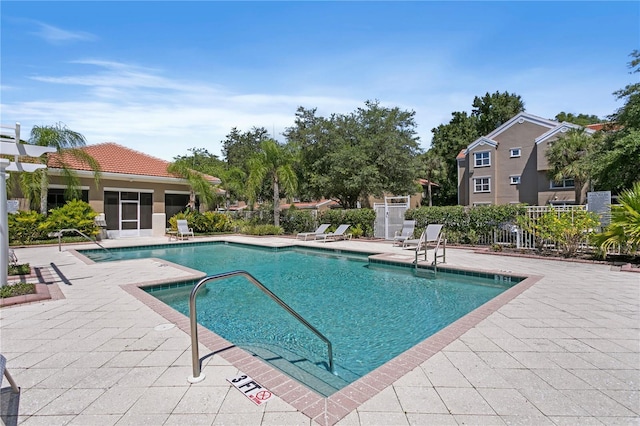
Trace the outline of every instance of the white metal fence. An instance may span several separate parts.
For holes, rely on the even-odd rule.
[[[506,223],[488,233],[478,236],[478,244],[483,245],[489,245],[493,244],[508,245],[524,249],[536,249],[541,243],[547,245],[555,245],[554,241],[543,241],[537,240],[535,234],[526,229],[522,229],[515,223]],[[581,205],[567,206],[532,206],[526,207],[525,218],[530,225],[530,229],[533,229],[540,218],[548,212],[553,211],[558,215],[568,212],[572,214],[577,211],[584,211],[587,206]]]

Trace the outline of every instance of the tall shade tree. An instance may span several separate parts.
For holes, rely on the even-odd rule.
[[[188,162],[184,160],[178,160],[170,164],[167,168],[168,172],[181,177],[187,180],[190,187],[189,202],[188,207],[194,211],[196,207],[196,196],[198,196],[201,202],[208,208],[214,206],[216,201],[215,186],[201,173],[190,168]]]
[[[55,147],[57,163],[52,166],[62,169],[62,178],[65,185],[65,198],[70,199],[79,198],[81,194],[79,178],[70,165],[68,161],[73,159],[87,165],[93,170],[95,182],[97,187],[100,177],[100,166],[96,160],[82,149],[86,144],[86,140],[83,135],[66,127],[63,123],[58,123],[48,126],[33,126],[28,143],[33,145]],[[40,210],[41,214],[47,215],[47,200],[49,180],[46,169],[41,169],[33,173],[21,173],[20,184],[23,194],[32,204],[35,199],[40,199]],[[40,157],[43,162],[48,162],[49,153]]]
[[[545,154],[549,164],[550,168],[548,173],[550,178],[556,181],[560,181],[570,178],[574,180],[575,196],[575,204],[582,204],[583,200],[583,194],[591,176],[591,164],[590,166],[591,155],[597,148],[598,139],[589,135],[582,129],[571,129],[565,135],[554,142],[549,146]]]
[[[270,139],[268,131],[263,127],[253,127],[250,131],[242,132],[234,127],[222,142],[222,152],[226,166],[230,170],[238,169],[247,177],[250,173],[248,161],[260,148],[260,144],[264,141]],[[258,198],[269,198],[272,191],[271,184],[265,181],[263,185],[258,191]],[[241,190],[231,194],[236,196],[241,197]],[[238,176],[237,172],[233,172],[232,177]]]
[[[618,193],[633,186],[635,182],[640,181],[640,124],[640,82],[635,82],[614,93],[618,100],[624,101],[624,105],[615,111],[609,118],[611,125],[605,127],[603,143],[593,162],[595,169],[595,177],[598,189],[609,190]],[[631,55],[632,59],[628,65],[631,69],[630,74],[640,73],[640,51],[634,50]]]
[[[459,152],[480,136],[477,129],[477,119],[468,115],[466,112],[454,112],[449,123],[440,125],[432,130],[433,136],[430,150],[441,159],[444,164],[445,170],[444,178],[439,181],[440,189],[434,199],[435,205],[453,205],[457,203],[457,193],[458,189],[456,175],[457,177],[457,163],[456,158]]]
[[[234,127],[222,142],[222,153],[225,161],[231,167],[239,167],[248,173],[247,165],[247,161],[259,148],[261,143],[269,138],[268,131],[262,127],[253,127],[250,131],[242,132]]]
[[[292,154],[284,147],[278,144],[275,140],[269,139],[261,142],[258,152],[249,158],[248,163],[249,169],[248,188],[249,198],[251,202],[255,201],[259,190],[266,179],[272,183],[273,191],[274,225],[279,227],[280,223],[280,210],[279,203],[281,186],[287,196],[293,196],[297,186],[297,177],[293,167],[294,159]]]
[[[356,208],[358,201],[368,202],[369,195],[381,196],[385,193],[400,194],[411,194],[417,190],[417,179],[421,173],[418,156],[420,152],[413,111],[406,111],[396,107],[390,108],[381,106],[378,101],[366,101],[364,106],[349,114],[334,114],[328,118],[315,116],[315,110],[298,109],[295,126],[286,130],[284,134],[290,146],[298,152],[299,174],[302,178],[305,195],[337,199],[343,208]]]
[[[505,92],[501,93],[497,91],[492,94],[487,93],[482,97],[475,97],[473,103],[472,116],[477,118],[477,131],[481,136],[488,134],[520,112],[524,111],[524,103],[519,95],[512,93]]]
[[[614,113],[609,119],[622,127],[640,130],[640,82],[636,82],[628,85],[623,89],[619,90],[614,93],[618,100],[624,100],[625,104]],[[633,74],[640,73],[640,50],[634,50],[630,55],[632,59],[627,66],[632,70],[628,73]]]
[[[600,123],[603,121],[598,116],[594,115],[580,114],[576,115],[572,113],[567,113],[563,111],[555,116],[555,120],[559,122],[567,122],[575,124],[582,126],[586,126],[592,124]]]
[[[223,160],[219,159],[217,155],[209,153],[207,149],[203,148],[194,148],[196,147],[188,149],[190,154],[186,155],[182,155],[174,157],[174,161],[176,162],[180,161],[185,163],[191,169],[213,176],[219,177],[220,171],[225,168],[225,163]]]

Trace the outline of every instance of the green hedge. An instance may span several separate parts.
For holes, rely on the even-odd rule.
[[[233,231],[234,228],[233,221],[229,216],[223,213],[210,211],[202,213],[194,210],[189,210],[186,212],[182,212],[173,216],[168,220],[173,230],[177,230],[177,219],[186,219],[188,223],[189,227],[193,228],[195,233],[205,234],[220,233]]]
[[[248,224],[241,227],[240,232],[247,235],[256,235],[260,236],[267,235],[282,235],[284,232],[282,228],[278,226],[272,224],[268,224],[254,225]]]
[[[419,235],[425,229],[428,224],[443,224],[446,231],[447,240],[453,243],[476,244],[480,235],[487,234],[507,223],[515,224],[518,216],[523,215],[525,211],[525,205],[489,205],[487,206],[468,207],[460,206],[434,207],[422,207],[408,210],[405,214],[405,220],[416,220],[416,230],[415,235]]]
[[[319,214],[318,221],[320,223],[327,223],[331,224],[330,230],[334,230],[341,224],[349,224],[350,226],[348,233],[351,233],[355,236],[373,236],[374,222],[375,222],[376,214],[374,210],[369,208],[362,208],[360,209],[345,210],[337,209],[328,210]]]
[[[314,230],[318,227],[317,226],[314,218],[310,211],[298,209],[292,206],[291,208],[281,211],[280,216],[280,224],[286,234],[296,234],[300,232],[306,232]]]

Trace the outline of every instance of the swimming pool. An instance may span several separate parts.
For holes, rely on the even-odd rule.
[[[330,394],[363,376],[509,288],[518,280],[502,280],[445,273],[424,277],[415,275],[413,268],[370,263],[366,254],[299,248],[274,249],[232,244],[201,243],[118,250],[112,250],[112,260],[157,257],[211,274],[240,269],[248,271],[306,319],[332,342],[337,376],[327,373],[326,345],[242,277],[208,284],[198,299],[198,322],[238,346],[256,355],[325,396]],[[151,294],[184,314],[189,316],[188,299],[192,284],[176,288],[159,287],[148,289]],[[88,257],[100,256],[99,251],[85,251]]]

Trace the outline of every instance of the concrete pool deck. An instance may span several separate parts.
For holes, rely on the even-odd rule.
[[[15,249],[19,260],[38,268],[55,283],[48,286],[56,299],[1,308],[0,351],[7,359],[7,367],[22,390],[19,424],[134,425],[248,424],[277,425],[336,424],[340,425],[505,424],[640,424],[640,274],[623,272],[608,265],[486,255],[463,249],[447,248],[447,266],[540,277],[502,306],[488,307],[481,317],[467,319],[466,330],[448,341],[446,336],[395,363],[409,372],[398,375],[386,365],[376,371],[388,384],[371,378],[343,398],[319,398],[310,393],[296,394],[289,384],[257,380],[277,395],[267,403],[257,407],[225,380],[239,373],[233,353],[218,353],[203,362],[204,381],[191,385],[186,380],[191,374],[190,340],[182,319],[141,299],[129,285],[190,278],[195,272],[154,259],[88,264],[72,252],[78,248],[96,248],[90,245],[63,246]],[[296,242],[302,245],[384,253],[397,260],[412,258],[412,253],[385,242],[354,241]],[[227,236],[224,240],[272,245],[290,245],[292,238]],[[106,240],[104,246],[167,244],[166,237]],[[210,353],[201,335],[200,356]]]

